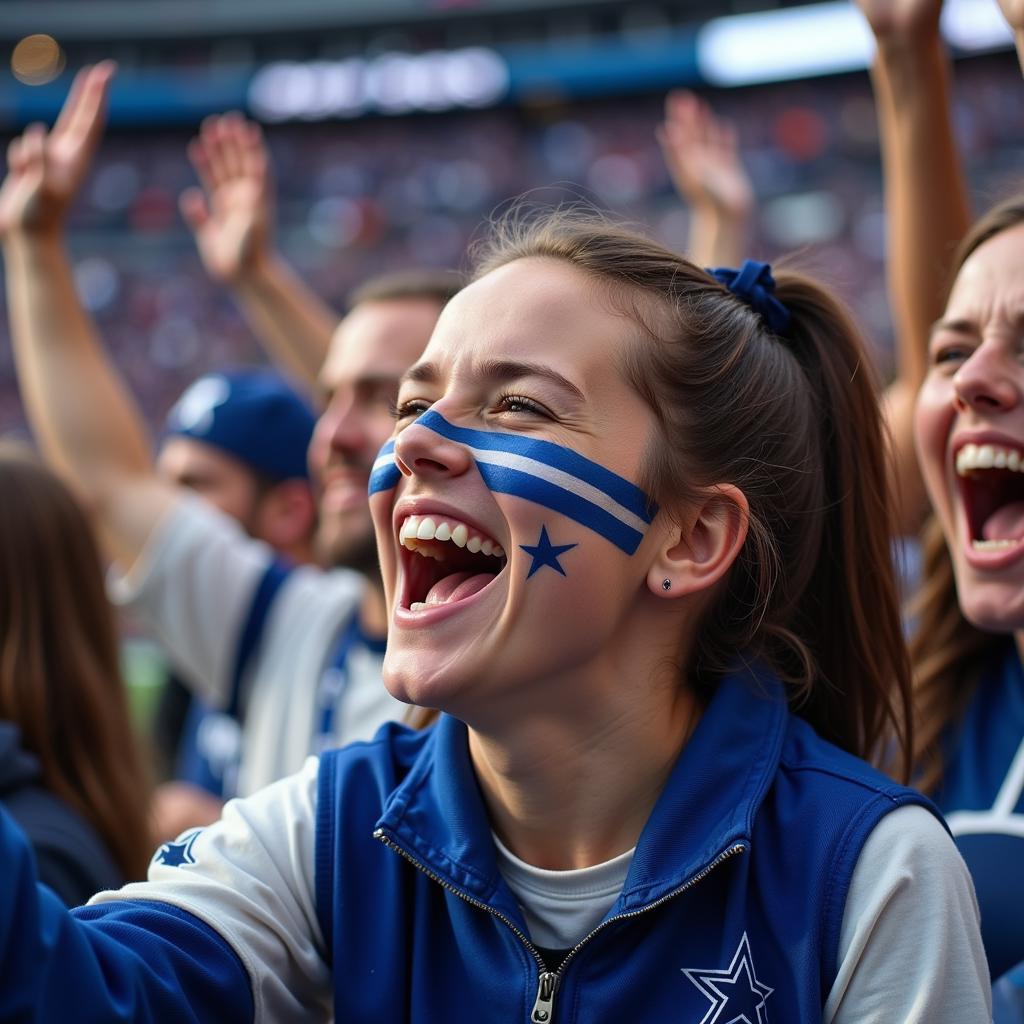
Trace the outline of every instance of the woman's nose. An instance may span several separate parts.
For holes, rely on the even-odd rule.
[[[1024,372],[1017,360],[999,349],[982,344],[972,354],[959,369],[953,379],[956,406],[962,411],[969,409],[982,413],[1007,411],[1019,404],[1021,393],[1020,386]]]
[[[464,445],[446,438],[417,421],[402,430],[395,440],[395,460],[400,471],[406,476],[417,476],[423,479],[436,479],[459,476],[467,471],[472,464],[472,456]]]

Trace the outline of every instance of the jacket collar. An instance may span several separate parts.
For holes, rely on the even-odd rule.
[[[724,678],[678,759],[640,837],[625,887],[613,913],[634,911],[669,894],[703,870],[723,851],[738,844],[749,845],[753,820],[777,769],[788,717],[784,688],[771,673],[750,665]],[[444,883],[518,920],[519,911],[498,870],[489,821],[470,760],[465,724],[443,715],[403,781],[389,797],[377,826],[418,863]]]

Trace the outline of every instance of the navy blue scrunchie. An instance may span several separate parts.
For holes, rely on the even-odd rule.
[[[785,334],[791,325],[791,313],[774,295],[775,283],[769,264],[758,261],[747,259],[739,270],[731,268],[706,268],[709,274],[750,305],[764,320],[770,329],[777,334]]]

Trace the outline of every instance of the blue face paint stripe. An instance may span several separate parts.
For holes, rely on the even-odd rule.
[[[630,556],[635,552],[643,537],[642,532],[628,525],[607,510],[579,495],[537,476],[504,466],[478,461],[477,466],[483,480],[492,491],[524,498],[574,520],[608,540]],[[395,488],[401,476],[392,453],[378,459],[369,482],[370,495]]]
[[[513,453],[501,451],[486,451],[469,447],[478,465],[489,465],[517,471],[527,476],[536,477],[577,496],[604,510],[613,517],[642,534],[650,523],[624,508],[603,491],[576,477],[548,465]]]
[[[434,410],[428,410],[415,421],[447,438],[479,450],[507,452],[548,466],[579,479],[588,485],[602,491],[626,510],[647,524],[651,523],[658,507],[639,487],[604,467],[564,447],[552,442],[496,431],[483,431],[455,426]]]
[[[401,476],[401,472],[396,465],[394,457],[395,441],[390,439],[380,450],[372,468],[368,483],[368,494],[372,495],[380,491],[389,490],[396,486]]]
[[[629,555],[635,552],[658,508],[641,489],[594,462],[554,443],[500,432],[472,430],[455,426],[433,411],[428,409],[415,423],[467,447],[473,456],[482,478],[492,491],[524,498],[574,520],[603,537]],[[395,443],[393,439],[383,447],[371,471],[368,490],[371,495],[396,487],[402,475],[395,461]]]
[[[375,463],[368,482],[368,494],[371,496],[379,492],[394,489],[401,478],[401,473],[396,464],[392,455],[383,458],[379,458]]]
[[[478,463],[478,469],[484,481],[492,491],[526,499],[571,519],[600,535],[630,556],[635,552],[643,538],[642,533],[626,525],[605,510],[581,497],[537,477],[511,469],[486,463]]]

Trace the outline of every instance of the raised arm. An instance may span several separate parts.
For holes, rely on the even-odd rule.
[[[1014,34],[1015,43],[1022,71],[1024,71],[1024,0],[999,0],[1000,6]]]
[[[187,151],[203,187],[187,190],[181,197],[181,211],[194,233],[201,258],[210,276],[231,288],[255,334],[275,363],[311,387],[315,385],[339,317],[299,279],[273,246],[274,202],[268,151],[259,126],[234,113],[207,119]]]
[[[64,219],[91,162],[103,128],[106,98],[115,67],[108,62],[80,71],[55,126],[49,132],[37,124],[13,141],[8,152],[8,173],[0,192],[0,217],[11,331],[17,374],[28,417],[45,456],[66,477],[96,514],[102,536],[113,555],[127,565],[135,561],[156,522],[175,499],[175,493],[155,475],[144,421],[100,343],[96,330],[78,298],[63,240]]]
[[[687,257],[702,266],[739,266],[746,254],[749,224],[754,203],[753,190],[740,159],[735,129],[731,123],[715,115],[707,104],[690,92],[676,90],[666,97],[665,120],[657,129],[657,136],[677,192],[691,210],[692,217]]]
[[[885,397],[885,413],[893,444],[892,493],[897,496],[901,534],[916,533],[928,505],[914,450],[912,421],[915,397],[926,371],[929,330],[942,313],[954,249],[970,223],[966,184],[953,133],[950,105],[950,64],[938,31],[942,0],[856,0],[877,39],[877,53],[872,72],[881,138],[887,220],[887,277],[897,345],[896,377]]]

